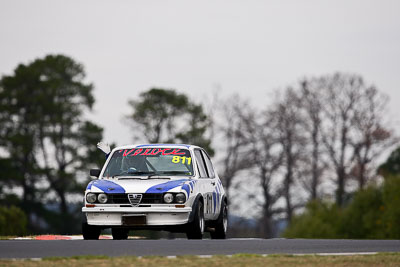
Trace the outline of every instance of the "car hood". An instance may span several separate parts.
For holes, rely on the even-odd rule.
[[[184,185],[191,180],[187,178],[165,179],[157,179],[153,178],[151,179],[100,179],[92,181],[89,183],[86,189],[88,191],[94,192],[117,193],[164,193],[170,191],[179,192],[183,185],[185,191],[187,186]]]

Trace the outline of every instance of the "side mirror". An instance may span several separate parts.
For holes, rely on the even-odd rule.
[[[90,175],[91,177],[95,177],[98,178],[101,172],[101,170],[99,169],[90,169]]]
[[[104,142],[99,142],[97,145],[97,147],[101,150],[107,155],[110,153],[111,149],[109,145],[110,144],[102,143]]]

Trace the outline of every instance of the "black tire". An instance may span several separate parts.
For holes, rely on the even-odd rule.
[[[203,203],[199,201],[194,216],[193,221],[187,225],[187,229],[186,234],[188,239],[202,239],[204,231],[205,223],[204,218],[204,214]]]
[[[221,210],[220,214],[216,222],[215,227],[215,231],[211,231],[210,234],[211,238],[214,239],[225,239],[226,237],[227,228],[228,222],[228,208],[224,200],[222,203]]]
[[[90,225],[89,225],[86,223],[82,223],[82,233],[84,240],[98,240],[101,232],[101,228],[96,226]]]
[[[128,235],[129,231],[128,229],[118,228],[112,228],[112,235],[114,240],[124,240],[128,239]]]

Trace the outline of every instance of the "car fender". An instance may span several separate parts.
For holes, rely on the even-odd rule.
[[[223,207],[222,203],[224,203],[224,205],[228,206],[228,200],[225,194],[221,197],[221,203],[219,212],[217,220],[219,220],[221,216],[221,212]]]
[[[195,214],[196,210],[197,211],[198,204],[201,200],[203,203],[203,198],[201,194],[199,193],[196,197],[194,201],[193,202],[192,206],[192,210],[189,215],[188,223],[191,223],[193,221]]]
[[[224,194],[221,199],[221,203],[225,202],[226,205],[228,205],[228,200],[225,194]]]

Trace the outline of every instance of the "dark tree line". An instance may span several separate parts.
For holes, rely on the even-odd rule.
[[[2,76],[0,82],[0,165],[2,171],[0,175],[0,205],[8,206],[10,212],[15,210],[14,205],[27,214],[28,224],[28,232],[35,233],[45,232],[62,233],[79,233],[81,215],[81,203],[82,195],[89,178],[86,171],[93,166],[103,166],[104,156],[95,146],[102,138],[103,128],[85,118],[84,114],[92,109],[95,100],[92,93],[93,85],[85,82],[85,73],[82,65],[63,55],[50,55],[25,65],[21,63],[11,75]],[[207,134],[211,121],[203,110],[203,106],[192,101],[185,95],[172,90],[154,88],[140,94],[138,98],[129,102],[133,112],[128,118],[141,142],[160,143],[183,143],[194,144],[204,147],[212,156],[214,152],[211,146],[211,140]]]
[[[197,104],[192,101],[184,94],[179,93],[174,90],[170,89],[153,88],[141,93],[138,99],[130,100],[129,104],[133,112],[127,118],[132,127],[139,130],[134,138],[143,141],[151,143],[184,143],[197,145],[205,148],[211,156],[215,153],[211,146],[211,140],[206,135],[211,122],[208,117],[204,112],[202,104]]]
[[[86,173],[91,164],[97,163],[101,160],[93,144],[102,139],[102,128],[94,123],[84,119],[84,113],[91,110],[94,100],[92,93],[93,85],[85,82],[85,74],[83,66],[68,57],[61,55],[50,55],[26,65],[20,64],[14,71],[12,75],[2,77],[0,81],[0,160],[2,168],[0,176],[0,202],[7,204],[12,203],[24,210],[28,218],[28,227],[31,232],[49,231],[65,233],[77,232],[80,225],[75,223],[80,217],[79,207],[74,208],[70,207],[68,197],[81,195],[88,177]]]

